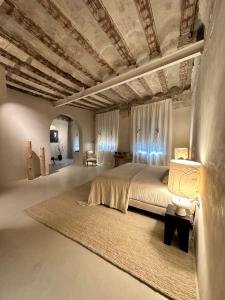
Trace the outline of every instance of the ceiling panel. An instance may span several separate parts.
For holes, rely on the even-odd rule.
[[[105,33],[101,28],[101,27],[95,19],[85,3],[85,1],[63,0],[57,0],[55,1],[64,12],[73,22],[76,26],[77,30],[82,33],[85,38],[89,41],[95,51],[99,53],[104,60],[116,71],[123,63],[122,59],[111,42],[108,37]]]
[[[102,2],[112,19],[115,28],[123,38],[123,42],[129,51],[131,56],[135,63],[140,58],[148,56],[149,53],[148,46],[142,26],[139,20],[138,13],[134,1],[126,0],[113,0],[115,1],[107,0],[103,0]]]
[[[162,55],[166,54],[177,49],[180,32],[180,27],[182,3],[183,0],[165,0],[161,1],[155,0],[151,0],[152,9],[154,17],[158,38],[160,44],[160,48]]]
[[[171,66],[166,69],[167,76],[168,82],[168,87],[169,89],[173,87],[179,87],[180,85],[180,79],[179,74],[180,68],[180,64],[176,64],[176,65]]]
[[[162,92],[162,88],[160,83],[159,78],[157,73],[154,73],[144,76],[145,79],[149,84],[153,93],[153,95],[158,93]]]
[[[57,46],[62,48],[64,53],[68,56],[79,65],[84,74],[93,79],[97,81],[101,79],[105,72],[104,68],[99,65],[94,58],[93,59],[86,50],[71,36],[71,32],[62,26],[58,19],[53,18],[43,6],[39,4],[37,0],[28,0],[30,1],[22,2],[18,3],[18,8],[27,16],[29,16],[29,18],[35,26],[34,30],[36,29],[44,36],[49,36],[54,41]],[[33,9],[35,5],[36,9]]]

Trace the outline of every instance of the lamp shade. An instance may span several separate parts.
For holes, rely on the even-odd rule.
[[[168,188],[170,192],[178,196],[193,199],[198,195],[200,187],[200,178],[201,164],[197,162],[193,161],[185,160],[171,160],[170,163],[169,175]]]
[[[189,157],[188,148],[175,148],[174,155],[175,153],[175,159],[188,159]]]

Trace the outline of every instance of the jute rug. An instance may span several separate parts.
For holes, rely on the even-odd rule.
[[[102,206],[81,206],[76,201],[87,201],[90,184],[86,184],[60,195],[54,198],[44,201],[37,205],[26,210],[29,215],[36,220],[48,226],[69,238],[79,243],[100,256],[156,290],[170,299],[189,300],[196,299],[195,271],[194,264],[194,257],[192,253],[186,253],[174,246],[168,246],[163,243],[164,225],[163,221],[159,220],[133,212],[124,213]]]

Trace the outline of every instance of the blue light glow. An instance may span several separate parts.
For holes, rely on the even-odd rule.
[[[164,155],[165,151],[164,152],[164,147],[158,143],[154,143],[149,145],[139,143],[141,144],[136,145],[136,150],[134,152],[136,155],[144,157],[158,157],[162,155]]]
[[[161,151],[152,151],[148,153],[149,152],[145,151],[139,150],[138,153],[146,155],[161,155],[164,153]]]
[[[79,147],[80,149],[79,144],[80,143],[76,143],[74,146],[74,151],[79,151]]]

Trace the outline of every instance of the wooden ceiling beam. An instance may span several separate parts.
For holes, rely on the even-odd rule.
[[[195,22],[197,18],[198,6],[198,0],[191,0],[193,1],[187,0],[182,0],[182,6],[180,28],[180,35],[178,45],[178,47],[181,47],[192,42],[193,42],[194,30]]]
[[[23,41],[22,42],[22,38],[18,39],[10,34],[4,29],[0,27],[0,37],[4,39],[28,55],[33,59],[34,59],[49,69],[65,79],[76,85],[80,88],[82,87],[86,88],[89,86],[85,84],[78,80],[70,74],[57,67],[57,66],[49,61],[35,50],[30,43]]]
[[[162,90],[163,94],[164,93],[168,92],[168,83],[167,76],[165,70],[159,70],[157,73],[158,77]]]
[[[93,49],[93,48],[83,35],[77,30],[75,26],[72,22],[55,3],[51,0],[37,0],[47,11],[49,15],[50,15],[61,25],[63,29],[69,33],[70,33],[71,37],[72,38],[84,49],[88,52],[90,56],[91,56],[103,67],[110,73],[114,73],[114,71],[111,67],[101,56],[98,52]]]
[[[145,34],[149,49],[150,53],[150,58],[156,57],[158,56],[162,56],[161,49],[160,51],[160,46],[157,33],[153,14],[151,5],[150,0],[134,0],[134,1],[136,5],[139,17],[140,20]],[[164,70],[160,70],[157,74],[162,90],[163,93],[166,93],[168,90],[168,86],[166,72],[165,74]]]
[[[118,30],[111,17],[103,4],[101,0],[84,0],[85,3],[89,9],[93,16],[107,36],[111,42],[115,47],[117,51],[123,60],[124,61],[125,61],[127,65],[135,65],[136,63],[131,53],[122,36]]]
[[[178,47],[182,47],[187,44],[189,44],[193,42],[194,34],[194,27],[196,20],[198,8],[198,0],[194,0],[191,2],[186,0],[182,0],[182,10],[181,14],[180,31],[180,35],[178,45]],[[190,66],[190,62],[181,62],[179,71],[180,87],[184,88],[188,82],[187,82],[191,72],[192,72],[192,67]],[[191,64],[193,65],[193,63],[191,60]]]
[[[137,64],[129,49],[125,41],[120,33],[117,28],[101,0],[85,0],[85,2],[91,12],[96,20],[99,24],[110,40],[123,60],[125,61],[127,65],[133,65]],[[129,89],[130,93],[135,94],[136,97],[140,97],[136,90],[132,87],[128,85],[127,88]]]
[[[180,81],[180,87],[184,89],[189,83],[192,71],[193,65],[194,64],[193,60],[189,60],[189,61],[182,62],[180,65],[179,75]]]
[[[149,85],[148,81],[143,77],[142,78],[138,78],[139,81],[142,85],[148,94],[151,96],[153,95],[153,92],[150,86]]]
[[[102,93],[97,94],[93,95],[94,98],[107,104],[111,104],[110,105],[116,102],[110,98]]]
[[[114,89],[116,88],[113,88],[108,91],[116,96],[114,97],[120,101],[125,102],[123,103],[128,103],[129,101],[128,99],[121,95],[121,92],[117,90]],[[118,101],[114,101],[115,104],[118,104]]]
[[[115,47],[118,52],[123,60],[125,61],[127,65],[134,65],[136,64],[135,60],[132,55],[122,36],[118,30],[116,25],[115,25],[108,12],[101,1],[102,0],[85,0],[86,4],[92,13],[94,17]],[[132,87],[128,85],[127,86],[127,90],[128,88],[130,93],[135,94],[136,97],[140,97],[136,90]]]
[[[27,30],[41,42],[50,49],[61,58],[62,58],[70,64],[77,70],[93,81],[95,83],[99,80],[94,77],[90,72],[77,61],[73,57],[66,53],[67,51],[63,48],[48,35],[41,27],[37,25],[29,18],[22,12],[20,10],[14,2],[14,1],[9,0],[5,0],[2,6],[5,10],[5,13],[10,16],[14,18],[14,20],[26,30]]]
[[[16,84],[21,86],[22,87],[29,89],[35,92],[35,91],[39,93],[42,93],[44,95],[49,96],[53,98],[55,98],[55,100],[57,100],[63,98],[59,96],[45,91],[37,88],[33,86],[20,81],[14,78],[13,78],[8,74],[7,73],[6,78],[7,82]]]
[[[8,82],[7,83],[7,87],[23,93],[29,94],[29,95],[42,98],[49,101],[49,99],[52,103],[52,101],[56,101],[57,100],[50,97],[48,97],[42,94],[38,94],[32,91],[30,91],[20,86],[21,87],[19,87],[12,83]]]
[[[73,93],[77,92],[78,90],[66,85],[60,81],[51,76],[50,76],[36,68],[24,61],[23,61],[15,56],[4,50],[5,49],[0,48],[0,56],[4,57],[16,64],[17,66],[21,66],[25,68],[36,75],[37,75],[63,88],[63,89],[68,91],[68,90]]]
[[[132,98],[134,99],[135,98],[140,99],[141,97],[140,96],[133,87],[130,83],[130,82],[126,84],[124,84],[124,86],[131,95],[132,93]]]
[[[93,103],[98,105],[102,107],[106,107],[107,105],[103,102],[99,100],[96,100],[96,99],[92,97],[88,97],[87,99]]]
[[[71,95],[72,94],[58,89],[54,87],[53,87],[47,83],[39,80],[39,79],[32,77],[34,76],[29,75],[26,73],[17,68],[10,66],[0,61],[0,64],[4,66],[7,72],[10,73],[14,74],[22,78],[27,80],[44,87],[60,94],[67,96]]]
[[[88,98],[84,98],[86,99],[80,99],[78,103],[79,103],[86,106],[91,107],[95,109],[97,109],[101,108],[101,106],[93,103],[90,101],[88,101]]]
[[[174,65],[201,55],[204,45],[204,41],[201,41],[188,45],[174,52],[162,57],[155,59],[144,65],[128,71],[127,72],[117,76],[104,82],[75,94],[71,96],[69,96],[64,99],[57,101],[56,106],[62,106],[72,102],[77,101],[82,98],[85,98],[94,95],[112,88],[123,84],[133,80],[158,71],[169,67],[170,66]]]
[[[150,2],[150,0],[134,0],[138,13],[140,21],[142,25],[145,34],[149,49],[151,58],[154,57],[159,56],[161,53],[159,43],[157,36],[154,18]]]

